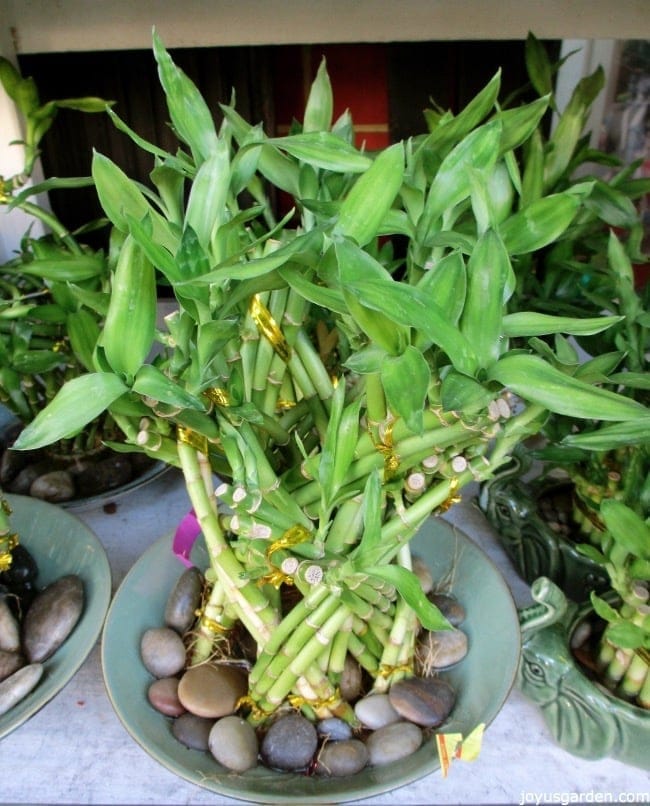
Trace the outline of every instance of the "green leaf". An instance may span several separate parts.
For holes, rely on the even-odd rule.
[[[578,544],[576,547],[579,553],[596,563],[600,565],[605,566],[607,562],[607,559],[603,553],[590,544]]]
[[[445,312],[451,325],[457,323],[464,308],[467,283],[466,269],[462,254],[458,250],[449,253],[433,266],[425,271],[417,286],[418,290],[427,295]]]
[[[81,429],[108,408],[114,401],[129,389],[116,375],[104,373],[91,373],[72,379],[62,387],[48,406],[44,409],[23,430],[12,448],[19,450],[37,449],[76,435]]]
[[[354,553],[354,558],[359,566],[365,571],[364,567],[380,548],[381,538],[382,502],[381,480],[379,471],[375,469],[369,475],[366,481],[363,494],[363,530],[360,542]]]
[[[648,410],[637,402],[618,394],[592,386],[562,372],[536,356],[524,354],[508,354],[489,368],[487,374],[489,379],[497,381],[524,399],[541,405],[553,412],[580,418],[614,421],[647,419]]]
[[[169,405],[192,409],[199,411],[205,411],[206,407],[202,401],[188,392],[154,366],[146,363],[138,370],[132,387],[133,391],[150,398]]]
[[[538,93],[543,96],[552,93],[553,89],[553,70],[546,49],[541,43],[533,34],[529,32],[525,44],[525,59],[527,71],[532,84]]]
[[[633,226],[638,220],[638,212],[632,200],[626,195],[611,185],[600,180],[596,180],[590,194],[585,200],[585,207],[592,212],[600,219],[611,226],[626,228]]]
[[[605,316],[581,319],[574,317],[556,316],[533,312],[517,312],[503,316],[503,334],[512,337],[528,337],[560,333],[572,335],[591,335],[602,331],[621,321],[625,317],[617,316]]]
[[[593,607],[598,616],[604,620],[611,623],[619,621],[621,617],[617,611],[603,599],[592,591],[590,594],[590,600]]]
[[[500,122],[502,127],[500,147],[500,153],[503,154],[523,144],[536,130],[543,116],[549,105],[550,99],[549,94],[528,104],[499,112],[496,117]]]
[[[333,111],[333,96],[331,84],[327,71],[325,58],[322,58],[315,80],[312,84],[306,105],[303,121],[303,131],[307,133],[317,131],[328,131],[331,127]]]
[[[228,145],[222,141],[218,141],[213,150],[200,167],[193,181],[186,209],[185,224],[194,230],[204,251],[208,254],[213,233],[226,218],[226,205],[230,183],[230,162]]]
[[[375,237],[395,199],[402,183],[404,170],[404,148],[402,143],[398,143],[383,150],[357,180],[341,205],[338,220],[334,229],[334,234],[349,237],[362,247]]]
[[[650,374],[641,372],[619,372],[609,376],[610,381],[632,389],[650,390]]]
[[[465,413],[487,409],[490,402],[494,398],[494,394],[479,383],[475,379],[451,370],[445,376],[442,382],[440,392],[442,405],[445,410]]]
[[[95,317],[83,308],[68,315],[67,322],[67,329],[71,346],[75,355],[88,372],[94,370],[93,355],[100,332],[99,326]]]
[[[428,630],[448,630],[453,628],[436,606],[432,604],[423,592],[422,587],[419,580],[413,572],[401,566],[391,564],[380,566],[371,566],[363,569],[366,573],[384,580],[395,586],[399,593],[417,616],[423,627]]]
[[[650,414],[644,419],[601,426],[597,430],[574,434],[569,434],[562,440],[563,444],[591,451],[606,451],[611,449],[650,442]]]
[[[623,649],[628,649],[632,650],[640,648],[650,648],[650,636],[646,630],[635,624],[628,622],[620,622],[612,624],[606,629],[605,638],[613,644]]]
[[[372,374],[379,373],[383,363],[387,356],[386,352],[382,349],[374,345],[370,345],[351,354],[344,364],[346,368],[357,374]]]
[[[618,545],[634,556],[644,560],[650,560],[650,528],[640,516],[630,507],[615,499],[602,500],[599,510],[600,515],[607,529]]]
[[[266,144],[275,146],[303,162],[325,170],[346,173],[361,173],[367,170],[372,164],[372,160],[335,134],[321,131],[315,131],[308,133],[277,138],[270,138],[265,141]]]
[[[190,147],[197,167],[216,150],[218,140],[211,112],[194,83],[173,62],[157,34],[153,34],[153,48],[161,84],[165,92],[172,124],[178,136]]]
[[[423,430],[423,410],[431,378],[430,368],[420,350],[409,345],[400,356],[387,356],[381,367],[380,375],[387,402],[392,412],[398,416],[404,419],[406,425],[412,432],[421,434]]]
[[[70,109],[87,113],[99,113],[106,112],[110,106],[115,101],[107,101],[101,98],[88,96],[89,97],[71,98],[53,101],[57,108],[61,108]]]
[[[531,203],[501,223],[499,230],[508,251],[512,256],[536,251],[558,239],[570,225],[580,205],[580,200],[575,194],[563,193],[547,196]]]
[[[46,280],[60,282],[71,282],[75,283],[101,276],[105,273],[105,263],[102,257],[98,255],[88,254],[74,255],[65,253],[61,251],[58,256],[33,260],[29,263],[21,265],[21,273],[30,276],[40,277]]]

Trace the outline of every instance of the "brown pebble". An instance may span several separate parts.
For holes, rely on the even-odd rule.
[[[202,717],[211,718],[217,718],[235,713],[239,699],[247,693],[248,687],[247,675],[235,667],[224,665],[214,665],[205,663],[188,669],[181,678],[178,690],[179,700],[188,711]]]
[[[178,717],[186,712],[178,697],[178,690],[179,680],[175,677],[156,679],[149,687],[147,694],[150,704],[159,712],[172,717]]]

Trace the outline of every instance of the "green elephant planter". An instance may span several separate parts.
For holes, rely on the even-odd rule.
[[[521,577],[531,585],[540,576],[551,578],[572,600],[580,602],[588,599],[591,591],[600,592],[607,590],[609,581],[604,569],[577,550],[578,543],[571,538],[571,521],[570,517],[572,486],[570,482],[547,479],[525,481],[522,477],[528,469],[526,463],[515,458],[480,487],[479,506],[497,533],[499,540]],[[553,498],[553,510],[558,511],[564,523],[552,523],[543,513],[545,500],[549,510]]]
[[[590,604],[578,606],[568,600],[560,589],[549,578],[541,577],[531,585],[531,592],[536,604],[519,611],[522,640],[522,653],[516,683],[524,695],[539,706],[546,722],[557,742],[573,755],[592,760],[607,757],[644,769],[650,769],[650,712],[619,699],[588,677],[574,659],[570,649],[570,641],[574,631],[590,612]]]

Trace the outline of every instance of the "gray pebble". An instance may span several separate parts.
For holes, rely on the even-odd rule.
[[[39,663],[35,663],[23,667],[0,683],[0,715],[4,714],[25,697],[33,690],[41,678],[43,671],[43,666]]]
[[[355,739],[341,741],[329,742],[324,746],[319,754],[315,772],[320,775],[329,775],[335,777],[354,775],[365,767],[369,759],[369,752],[364,743]]]
[[[431,593],[428,597],[431,602],[436,605],[446,619],[455,627],[459,626],[465,619],[466,615],[465,610],[461,603],[453,595],[438,593]]]
[[[56,470],[44,474],[35,479],[31,484],[29,492],[32,497],[55,503],[71,500],[75,495],[75,487],[74,482],[70,473],[64,470]]]
[[[49,585],[35,597],[23,620],[23,649],[29,663],[40,663],[50,657],[64,642],[73,630],[82,614],[84,603],[84,590],[82,580],[78,576],[71,574],[61,577]]]
[[[354,706],[354,710],[357,717],[364,726],[372,730],[376,730],[390,724],[398,721],[402,718],[392,705],[387,694],[372,694],[358,701]]]
[[[180,576],[168,598],[164,614],[164,621],[167,626],[183,634],[191,627],[196,617],[195,612],[200,604],[203,586],[203,575],[196,567],[186,569]]]
[[[468,652],[468,640],[465,633],[456,628],[452,630],[446,630],[423,632],[419,638],[420,647],[417,653],[425,658],[424,664],[427,669],[439,669],[446,668],[462,660]]]
[[[240,717],[232,715],[223,718],[217,721],[212,728],[209,735],[209,749],[214,758],[225,767],[236,772],[243,772],[257,765],[259,747],[257,738],[254,728],[245,720]]]
[[[170,677],[176,675],[185,667],[186,655],[185,647],[181,638],[174,630],[166,627],[148,629],[142,636],[140,650],[143,663],[148,671],[157,678]]]
[[[247,675],[236,667],[225,665],[214,665],[206,663],[187,669],[181,678],[178,690],[179,699],[185,708],[198,716],[209,718],[217,718],[227,716],[235,713],[239,699],[247,693],[248,687]]]
[[[80,496],[90,496],[125,485],[131,480],[133,473],[130,458],[126,455],[117,453],[88,466],[77,478],[77,486]]]
[[[5,597],[0,595],[0,649],[9,652],[17,652],[20,648],[20,631],[18,623],[9,606]]]
[[[350,725],[343,720],[336,717],[331,717],[319,721],[316,725],[317,732],[320,736],[328,738],[331,741],[337,741],[348,740],[352,738],[352,729]]]
[[[3,650],[0,650],[0,681],[5,679],[22,667],[25,663],[24,658],[20,652],[11,652]]]
[[[433,578],[430,570],[426,562],[416,555],[413,555],[412,560],[412,572],[416,575],[425,594],[429,594],[433,588]]]
[[[197,716],[187,712],[172,721],[172,732],[175,738],[188,748],[206,752],[209,748],[209,736],[211,729],[214,724],[214,720]]]
[[[366,745],[371,765],[380,766],[408,757],[421,746],[423,738],[421,729],[416,725],[409,722],[401,722],[386,726],[372,733],[368,738]]]
[[[167,716],[177,717],[186,712],[178,697],[178,679],[174,677],[156,679],[149,687],[147,693],[148,700],[154,709]]]
[[[348,702],[355,702],[362,692],[363,680],[361,667],[354,657],[348,654],[345,659],[344,666],[339,683],[339,687],[342,699]]]
[[[456,698],[453,688],[443,680],[434,677],[426,678],[414,677],[407,679],[401,680],[391,686],[388,696],[393,707],[403,718],[411,722],[424,727],[436,727],[443,723],[450,713],[454,706]]]
[[[310,763],[316,751],[318,742],[317,733],[313,724],[299,714],[290,714],[278,718],[271,726],[262,741],[261,750],[262,756],[265,762],[269,767],[288,771],[295,771],[303,769]]]

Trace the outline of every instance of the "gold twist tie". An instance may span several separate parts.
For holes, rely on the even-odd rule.
[[[382,664],[376,675],[382,678],[387,678],[397,673],[413,674],[413,666],[411,662],[398,665],[392,665]]]
[[[195,448],[205,455],[208,455],[208,441],[206,437],[191,429],[179,425],[177,428],[177,437],[180,442]]]
[[[52,351],[56,353],[67,350],[66,349],[66,345],[65,340],[61,339],[55,342],[52,347]]]
[[[399,469],[400,461],[398,456],[393,452],[393,437],[392,433],[394,423],[392,422],[386,425],[383,442],[379,442],[375,441],[372,433],[370,433],[375,449],[381,453],[384,457],[384,481],[386,482],[393,478]]]
[[[213,619],[204,614],[201,610],[196,610],[195,614],[199,619],[199,626],[204,628],[209,631],[215,633],[226,633],[230,631],[230,628],[226,627]]]
[[[250,314],[260,332],[270,343],[275,351],[283,361],[288,362],[291,357],[291,349],[280,329],[269,311],[261,301],[257,294],[251,298],[249,309]]]
[[[4,550],[0,552],[0,572],[7,571],[11,566],[13,559],[12,551],[19,544],[19,539],[17,534],[9,534],[0,539],[0,542],[5,543]]]
[[[227,407],[231,405],[230,399],[227,390],[219,387],[213,387],[205,390],[203,393],[211,402],[220,407]]]
[[[267,560],[276,551],[282,549],[291,547],[307,540],[310,534],[309,530],[298,524],[296,524],[285,531],[281,537],[269,545],[266,551]]]
[[[294,708],[298,710],[304,705],[307,705],[316,710],[327,708],[338,705],[341,701],[341,694],[339,689],[336,689],[333,694],[327,698],[321,699],[309,699],[299,695],[290,694],[287,698],[290,705]]]
[[[276,406],[276,410],[279,412],[285,411],[291,409],[296,406],[296,402],[292,400],[278,399]]]
[[[272,714],[274,711],[267,711],[258,706],[257,704],[250,695],[244,695],[238,699],[235,706],[235,710],[239,710],[240,707],[249,708],[252,714],[255,719],[261,720]]]
[[[290,585],[294,585],[294,581],[292,577],[286,575],[279,569],[276,568],[269,573],[257,579],[257,585],[261,587],[266,584],[272,585],[276,590],[280,588],[282,584]]]
[[[459,485],[458,477],[453,477],[450,482],[450,486],[448,498],[438,507],[437,512],[442,513],[448,511],[451,506],[461,501],[461,495],[455,495]]]

